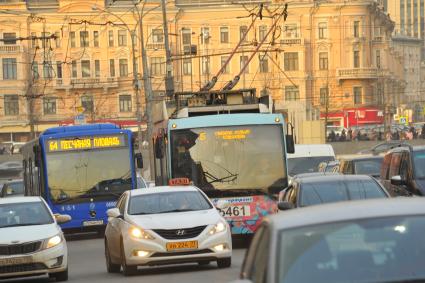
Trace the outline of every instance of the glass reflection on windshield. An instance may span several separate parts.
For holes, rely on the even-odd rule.
[[[425,151],[415,151],[413,155],[414,164],[415,176],[416,179],[425,179]]]
[[[40,225],[49,224],[53,223],[53,219],[51,215],[48,210],[42,202],[30,202],[28,203],[22,203],[0,204],[0,228],[9,227],[19,226]]]

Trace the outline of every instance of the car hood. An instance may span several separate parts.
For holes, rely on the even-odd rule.
[[[30,226],[12,227],[8,227],[0,228],[0,245],[9,244],[15,244],[19,243],[37,241],[47,239],[56,235],[61,231],[55,223],[53,224]]]
[[[221,218],[219,214],[216,209],[208,209],[210,210],[186,212],[170,213],[148,215],[142,215],[128,216],[128,222],[141,228],[146,229],[173,229],[195,227],[199,226],[216,224]]]

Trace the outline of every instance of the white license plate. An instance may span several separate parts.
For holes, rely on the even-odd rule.
[[[0,259],[0,266],[16,265],[30,263],[33,261],[32,257],[28,257],[28,256],[26,257],[8,258]]]
[[[102,220],[93,220],[91,221],[85,221],[83,222],[83,226],[90,226],[103,225],[104,223],[104,221]]]
[[[251,215],[250,212],[250,206],[248,205],[232,205],[230,206],[225,207],[221,208],[218,208],[219,211],[222,216],[228,218],[232,218],[247,217]]]

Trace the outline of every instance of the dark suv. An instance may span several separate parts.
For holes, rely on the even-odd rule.
[[[404,196],[409,195],[425,195],[425,146],[414,146],[407,145],[395,148],[387,152],[384,158],[381,169],[380,180],[389,193],[394,196],[400,195]]]

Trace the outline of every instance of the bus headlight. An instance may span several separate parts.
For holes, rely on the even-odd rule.
[[[210,235],[215,235],[213,234],[219,233],[225,231],[227,227],[226,223],[222,222],[224,221],[220,221],[215,225],[214,225],[209,232]]]
[[[52,237],[46,241],[46,245],[45,248],[48,249],[54,247],[58,245],[62,242],[62,237],[59,235],[55,235],[57,236]]]
[[[144,239],[151,240],[156,239],[153,236],[146,231],[143,230],[136,227],[134,227],[130,229],[130,234],[133,238],[140,239]]]

